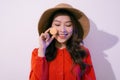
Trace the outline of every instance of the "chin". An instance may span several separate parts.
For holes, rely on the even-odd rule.
[[[69,38],[62,39],[58,37],[56,38],[57,42],[62,44],[66,43]]]
[[[57,40],[58,42],[62,44],[66,43],[67,40]]]

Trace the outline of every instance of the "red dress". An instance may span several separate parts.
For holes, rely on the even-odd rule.
[[[47,62],[47,61],[45,57],[38,57],[38,48],[35,48],[32,53],[31,66],[31,70],[29,78],[29,80],[80,80],[80,76],[79,78],[80,75],[79,75],[81,71],[79,65],[75,65],[73,68],[73,62],[69,53],[66,49],[67,48],[61,49],[57,49],[57,54],[56,58],[52,61],[51,62]],[[94,71],[93,66],[89,67],[87,70],[86,68],[86,72],[83,78],[85,79],[83,80],[96,80]],[[85,49],[88,55],[84,60],[84,62],[85,62],[92,65],[92,62],[91,59],[89,51],[86,47]]]

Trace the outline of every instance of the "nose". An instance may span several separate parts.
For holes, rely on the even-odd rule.
[[[61,26],[60,30],[61,32],[65,32],[66,30],[65,26]]]

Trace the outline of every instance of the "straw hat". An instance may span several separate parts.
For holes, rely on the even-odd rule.
[[[47,9],[42,15],[39,22],[38,27],[38,32],[40,29],[40,28],[44,26],[48,19],[51,15],[51,14],[57,10],[62,9],[68,10],[69,11],[75,15],[78,19],[78,20],[82,26],[83,30],[84,30],[84,34],[83,39],[87,36],[90,28],[89,20],[85,14],[81,11],[77,9],[72,7],[71,5],[63,3],[61,3],[57,5],[53,8]],[[41,32],[39,32],[39,33],[40,33]]]

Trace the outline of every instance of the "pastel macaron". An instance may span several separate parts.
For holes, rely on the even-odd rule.
[[[50,34],[53,35],[57,34],[57,29],[55,28],[50,28]]]

